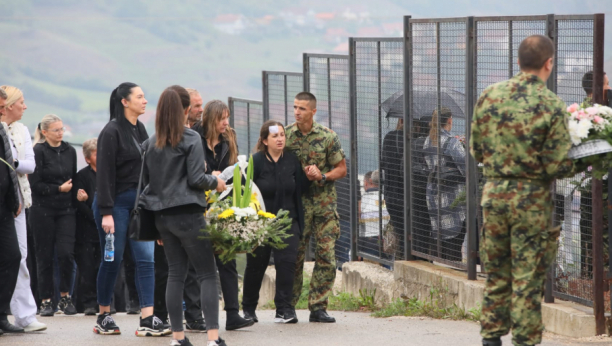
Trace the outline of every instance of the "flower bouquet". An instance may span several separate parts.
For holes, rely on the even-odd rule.
[[[280,210],[276,215],[261,210],[256,194],[252,192],[253,161],[250,157],[247,169],[246,184],[242,186],[242,177],[239,165],[234,166],[233,191],[226,199],[215,193],[209,193],[208,198],[210,205],[206,214],[207,224],[204,231],[208,235],[204,236],[211,240],[216,254],[218,254],[221,261],[226,263],[236,258],[237,253],[245,253],[254,251],[258,246],[270,246],[276,249],[281,249],[287,246],[283,241],[291,236],[285,232],[291,227],[292,219],[288,216],[288,211]]]
[[[571,140],[574,145],[567,154],[570,159],[578,160],[582,166],[591,166],[593,177],[600,179],[607,173],[608,168],[612,162],[612,108],[596,104],[588,107],[580,106],[575,103],[566,109],[569,113],[568,126]]]

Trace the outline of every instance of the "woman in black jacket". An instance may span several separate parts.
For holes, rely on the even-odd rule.
[[[65,129],[61,119],[55,115],[45,115],[38,126],[35,135],[34,151],[36,166],[34,173],[28,176],[32,192],[32,205],[29,216],[34,235],[37,265],[39,293],[42,303],[40,311],[40,316],[54,316],[54,309],[51,300],[54,293],[53,274],[53,263],[54,249],[56,250],[60,269],[60,285],[61,299],[57,308],[66,315],[73,315],[77,313],[69,294],[71,288],[70,284],[74,269],[75,219],[74,193],[72,182],[77,172],[77,163],[76,152],[74,148],[62,140]]]
[[[258,321],[255,312],[259,298],[259,293],[264,275],[269,261],[271,251],[274,251],[274,259],[276,271],[276,291],[274,300],[276,308],[275,323],[297,323],[298,319],[292,307],[293,285],[299,241],[304,227],[304,210],[302,204],[302,194],[308,191],[310,183],[301,167],[300,161],[293,153],[285,151],[285,131],[282,123],[273,120],[269,120],[263,124],[257,146],[258,152],[253,155],[253,181],[261,192],[267,212],[277,214],[280,209],[287,210],[293,220],[291,228],[287,233],[292,235],[284,241],[288,246],[283,249],[272,249],[268,246],[263,246],[256,249],[253,254],[248,254],[244,280],[243,299],[242,303],[245,317]]]
[[[136,241],[128,238],[129,215],[134,206],[142,162],[141,153],[141,145],[148,137],[145,127],[137,118],[145,112],[147,101],[141,88],[133,83],[122,83],[110,95],[110,120],[98,136],[97,156],[96,191],[92,207],[100,238],[100,246],[103,252],[106,245],[106,237],[109,233],[114,235],[114,245],[115,249],[113,261],[101,261],[97,279],[97,298],[100,312],[93,332],[104,335],[120,334],[120,330],[110,314],[110,307],[116,281],[127,243],[129,242],[132,256],[136,264],[136,281],[141,310],[140,324],[136,331],[136,336],[157,336],[168,335],[172,331],[164,329],[163,322],[154,315],[154,241]]]
[[[207,103],[204,108],[202,123],[196,125],[193,129],[200,133],[206,162],[206,173],[217,176],[224,170],[238,161],[238,149],[234,130],[229,127],[229,109],[227,105],[219,100],[214,100]],[[244,319],[239,315],[238,280],[238,276],[235,259],[224,264],[216,255],[216,260],[227,317],[226,322],[226,330],[234,330],[254,325],[254,320]]]
[[[161,235],[169,269],[166,293],[166,303],[171,323],[174,339],[181,345],[191,345],[183,333],[183,316],[182,305],[184,284],[189,264],[194,265],[200,285],[200,298],[207,325],[208,340],[216,345],[226,345],[218,336],[218,294],[216,282],[216,271],[212,245],[208,239],[202,239],[199,231],[205,227],[204,211],[207,205],[205,191],[215,189],[220,192],[225,190],[225,183],[220,179],[206,173],[200,136],[194,131],[184,126],[189,111],[190,97],[183,87],[173,86],[166,89],[161,95],[158,103],[155,126],[157,132],[144,143],[145,157],[145,167],[143,181],[147,184],[141,196],[141,204],[144,208],[155,212],[155,223]]]

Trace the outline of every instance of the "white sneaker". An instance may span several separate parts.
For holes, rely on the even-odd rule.
[[[29,332],[42,331],[47,329],[47,325],[36,320],[34,320],[34,321],[24,328],[25,333],[26,332]]]

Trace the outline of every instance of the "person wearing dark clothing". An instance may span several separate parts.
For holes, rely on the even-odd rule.
[[[221,101],[217,100],[209,101],[205,106],[202,123],[194,126],[194,130],[200,134],[204,151],[204,157],[206,164],[206,173],[216,175],[237,162],[238,149],[234,130],[229,127],[229,109],[227,105]],[[252,326],[254,321],[243,318],[239,315],[238,280],[238,276],[235,259],[224,264],[215,254],[222,291],[227,316],[226,327],[227,330],[234,330],[246,327]]]
[[[142,193],[140,202],[143,208],[154,212],[156,226],[159,231],[167,260],[169,270],[166,291],[166,302],[174,340],[172,344],[191,345],[184,334],[182,300],[187,270],[190,262],[195,267],[200,287],[200,298],[208,329],[208,345],[225,345],[224,341],[218,337],[219,322],[218,324],[219,304],[213,250],[210,240],[202,237],[200,232],[205,226],[204,212],[207,205],[205,191],[213,189],[224,191],[225,183],[220,179],[205,173],[204,154],[199,134],[184,126],[189,112],[190,99],[187,91],[179,86],[172,86],[163,91],[159,99],[155,123],[156,133],[144,143],[145,157],[143,180],[145,187]]]
[[[276,308],[275,323],[297,323],[298,319],[292,308],[293,286],[299,242],[304,224],[304,209],[302,203],[302,194],[308,191],[310,183],[301,167],[299,159],[292,152],[284,152],[285,146],[285,133],[283,125],[279,122],[271,120],[264,123],[260,131],[260,136],[257,147],[258,151],[253,157],[253,181],[259,189],[265,205],[266,211],[276,215],[281,209],[288,211],[290,216],[293,220],[291,229],[286,232],[292,236],[285,239],[286,249],[273,249],[268,246],[260,246],[251,254],[247,254],[247,263],[244,280],[242,305],[245,317],[258,321],[255,312],[259,299],[259,293],[264,275],[268,264],[271,252],[274,251],[274,260],[276,271],[276,289],[274,301]]]
[[[383,192],[385,203],[390,219],[390,223],[396,236],[397,242],[396,254],[398,259],[403,258],[405,240],[404,242],[404,197],[405,193],[404,182],[404,173],[405,167],[403,157],[404,150],[403,145],[404,141],[403,120],[399,119],[395,130],[389,132],[384,138],[381,156],[381,164]]]
[[[2,279],[2,284],[0,284],[0,336],[5,332],[23,332],[24,330],[11,325],[8,321],[6,312],[9,308],[11,299],[16,286],[21,261],[21,257],[15,224],[15,217],[21,212],[21,207],[19,203],[18,180],[17,176],[14,170],[10,139],[0,124],[0,158],[4,161],[0,161],[0,276]],[[5,98],[0,98],[0,107],[4,107]]]
[[[53,267],[54,249],[56,250],[60,269],[60,288],[61,298],[58,304],[58,311],[68,315],[72,315],[77,313],[70,296],[71,284],[74,268],[75,226],[76,228],[73,182],[76,178],[77,168],[76,150],[71,146],[62,140],[64,131],[63,123],[57,115],[45,115],[36,130],[34,151],[36,164],[35,172],[28,176],[32,192],[32,206],[30,210],[30,222],[34,229],[39,289],[40,296],[42,303],[40,316],[54,316],[54,309],[51,299],[54,294]]]
[[[85,315],[95,315],[97,311],[96,286],[96,280],[99,267],[101,260],[101,251],[99,241],[99,237],[92,210],[91,208],[96,187],[96,161],[97,139],[91,139],[83,142],[83,153],[88,166],[80,170],[77,174],[74,186],[77,192],[75,206],[76,204],[76,235],[75,258],[79,272],[78,285],[78,301],[83,307]]]
[[[110,104],[110,120],[101,132],[98,138],[97,155],[98,165],[96,181],[96,193],[92,206],[100,240],[101,249],[105,249],[107,233],[114,234],[114,261],[102,261],[98,272],[97,283],[97,296],[100,312],[93,332],[104,335],[120,334],[120,329],[110,314],[111,300],[127,243],[129,242],[132,256],[136,265],[136,279],[141,313],[140,324],[136,331],[136,336],[161,336],[171,334],[170,330],[164,329],[163,322],[154,315],[154,241],[137,241],[129,238],[128,227],[131,212],[136,201],[136,190],[140,176],[142,160],[140,144],[149,138],[145,127],[137,118],[145,112],[147,101],[141,88],[134,83],[122,83],[111,93]]]

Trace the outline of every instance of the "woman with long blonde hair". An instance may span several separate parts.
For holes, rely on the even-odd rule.
[[[36,165],[30,132],[20,121],[27,107],[21,90],[13,86],[4,85],[0,87],[7,95],[4,116],[1,117],[2,125],[13,143],[12,152],[19,185],[19,198],[24,210],[31,207],[32,203],[31,190],[27,175],[33,173]],[[11,311],[15,319],[15,326],[23,329],[27,332],[45,330],[46,325],[37,321],[36,316],[37,306],[30,285],[30,276],[27,266],[27,231],[25,210],[15,220],[15,225],[19,242],[19,246],[22,257],[19,270],[19,274],[16,287],[11,300]],[[0,329],[4,329],[0,323]]]
[[[238,161],[238,149],[235,132],[229,125],[229,107],[223,102],[219,100],[215,100],[208,102],[205,106],[201,124],[196,124],[193,129],[201,135],[205,154],[204,156],[206,163],[206,174],[211,174],[217,176],[224,170],[234,164]],[[226,330],[234,330],[254,325],[254,321],[242,318],[239,313],[238,284],[238,275],[236,267],[236,261],[233,260],[225,264],[215,255],[220,278],[223,297],[227,316],[226,323]]]

